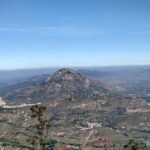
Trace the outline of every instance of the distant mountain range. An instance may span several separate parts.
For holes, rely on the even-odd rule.
[[[36,102],[43,101],[48,101],[52,99],[64,97],[69,99],[69,97],[74,97],[79,99],[83,99],[90,98],[91,95],[97,91],[100,93],[106,92],[122,92],[126,91],[127,93],[144,94],[150,94],[150,66],[133,66],[129,67],[127,66],[125,67],[101,67],[83,68],[65,69],[61,69],[57,72],[58,68],[36,69],[30,70],[8,71],[0,71],[0,96],[4,97],[8,102],[17,102],[38,101]],[[89,82],[89,86],[87,86],[87,82]],[[63,77],[68,77],[68,81],[66,78]]]

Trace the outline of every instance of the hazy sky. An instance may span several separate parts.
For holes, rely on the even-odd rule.
[[[150,64],[150,0],[0,0],[0,69],[8,69],[40,67],[59,66],[99,66],[122,65]]]

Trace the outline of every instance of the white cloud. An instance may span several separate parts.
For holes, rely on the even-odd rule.
[[[113,31],[106,29],[108,30],[104,29],[97,28],[83,27],[71,27],[67,26],[61,27],[45,26],[44,27],[40,27],[24,28],[14,28],[4,27],[0,27],[0,32],[28,32],[32,33],[45,34],[51,36],[66,36],[83,37],[100,36],[102,36],[111,32]]]
[[[24,28],[16,28],[4,27],[0,27],[0,31],[7,32],[23,32],[28,31]]]
[[[132,32],[132,35],[149,35],[150,34],[150,30],[142,30],[144,31],[140,31]]]

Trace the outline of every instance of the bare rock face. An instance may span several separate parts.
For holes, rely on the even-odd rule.
[[[86,88],[88,89],[91,85],[92,87],[92,82],[88,79],[86,77],[82,76],[78,73],[70,69],[63,69],[59,70],[55,73],[49,78],[46,80],[45,84],[49,85],[50,86],[54,85],[55,86],[67,89],[67,90],[72,91],[78,88],[82,88],[86,89]]]
[[[69,69],[65,68],[67,69],[61,69],[54,73],[51,77],[46,80],[46,82],[49,82],[53,80],[54,82],[54,80],[57,81],[63,80],[64,81],[69,81],[76,80],[77,82],[77,80],[81,81],[81,82],[85,80],[85,77],[82,76],[78,73],[73,70]]]
[[[0,97],[0,107],[3,106],[7,105],[5,104],[7,103],[3,101],[2,97]]]

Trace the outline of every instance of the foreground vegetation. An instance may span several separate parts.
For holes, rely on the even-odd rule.
[[[55,110],[41,105],[36,105],[31,107],[32,108],[27,107],[19,109],[5,109],[1,108],[0,136],[0,145],[3,150],[59,150],[72,150],[76,149],[83,150],[104,150],[113,148],[115,150],[119,149],[124,150],[148,150],[148,148],[141,140],[137,142],[137,139],[133,135],[128,133],[125,129],[121,130],[108,127],[102,126],[104,125],[91,123],[92,124],[87,124],[92,118],[98,114],[93,114],[94,112],[82,112],[82,113],[78,110],[75,114],[69,115],[71,114],[65,114],[59,113],[56,117]],[[135,140],[129,140],[133,138]]]

